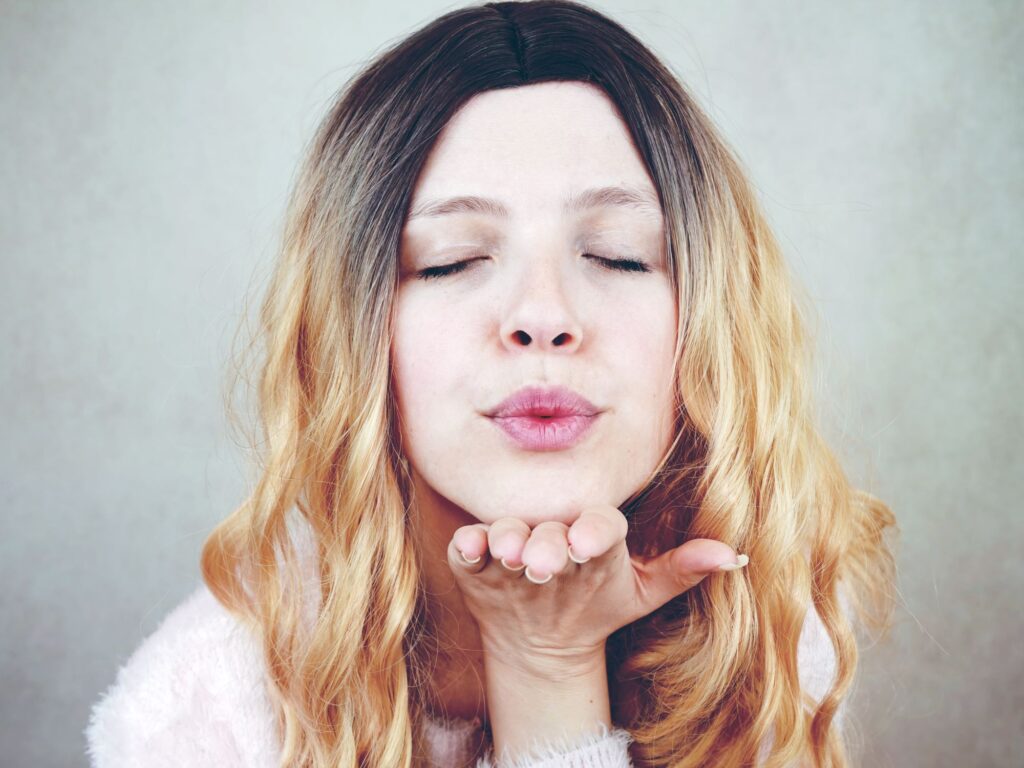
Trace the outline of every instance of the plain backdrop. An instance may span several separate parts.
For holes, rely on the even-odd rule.
[[[198,555],[206,534],[244,497],[246,471],[223,414],[222,392],[230,345],[247,290],[258,288],[274,253],[289,185],[302,149],[336,90],[375,52],[458,3],[358,2],[125,2],[3,2],[0,23],[0,300],[0,395],[6,414],[0,447],[3,535],[0,539],[0,739],[4,766],[85,766],[83,733],[90,707],[143,638],[199,583]],[[892,637],[865,649],[852,707],[866,766],[1018,766],[1024,743],[1024,613],[1021,609],[1024,472],[1022,457],[1022,184],[1022,10],[1020,2],[648,2],[593,4],[637,33],[679,74],[744,159],[793,267],[810,290],[822,318],[817,375],[824,426],[856,483],[888,501],[900,519],[900,608]]]

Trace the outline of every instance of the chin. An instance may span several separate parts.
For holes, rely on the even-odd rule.
[[[593,505],[614,503],[617,496],[608,489],[596,489],[586,492],[587,482],[578,478],[560,477],[549,484],[541,482],[511,484],[505,488],[488,488],[486,499],[481,499],[467,508],[484,523],[492,523],[503,517],[514,517],[525,522],[532,528],[543,521],[556,521],[570,526],[585,508]]]

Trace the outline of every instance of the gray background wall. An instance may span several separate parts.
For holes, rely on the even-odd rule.
[[[245,474],[221,410],[222,372],[245,291],[266,273],[298,154],[334,92],[370,54],[455,4],[392,2],[262,4],[119,2],[4,2],[0,22],[0,249],[2,256],[0,397],[8,415],[0,447],[3,535],[0,539],[0,737],[7,766],[85,766],[83,729],[90,705],[136,646],[199,581],[197,556],[205,535],[242,497]],[[865,649],[853,709],[869,766],[1016,766],[1024,743],[1022,579],[1022,321],[1013,301],[1022,290],[1022,4],[997,2],[816,3],[671,2],[599,3],[673,64],[745,159],[791,259],[818,302],[823,321],[819,373],[826,426],[855,480],[890,503],[901,521],[901,608],[891,640]]]

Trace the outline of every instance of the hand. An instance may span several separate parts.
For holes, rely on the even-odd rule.
[[[645,559],[631,557],[626,547],[627,520],[616,507],[605,505],[586,508],[571,525],[545,520],[532,529],[518,518],[502,518],[489,525],[482,523],[457,528],[448,547],[448,560],[467,607],[479,626],[484,652],[516,665],[526,673],[571,675],[574,669],[590,670],[596,658],[603,659],[605,641],[612,632],[646,615],[692,587],[726,563],[725,571],[744,566],[748,559],[725,544],[711,539],[693,539],[656,557]]]

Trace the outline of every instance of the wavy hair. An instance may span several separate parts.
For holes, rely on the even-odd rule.
[[[752,559],[742,578],[709,579],[608,638],[614,719],[632,734],[631,756],[637,766],[743,766],[755,764],[762,744],[770,747],[766,765],[848,766],[851,757],[834,719],[854,680],[858,653],[850,606],[863,626],[886,631],[894,608],[895,558],[885,530],[897,531],[893,513],[880,499],[854,488],[815,425],[810,378],[809,302],[790,273],[739,160],[673,72],[625,28],[585,5],[564,0],[480,4],[448,12],[382,51],[341,89],[305,152],[288,204],[279,253],[238,376],[259,370],[253,391],[259,430],[252,430],[252,493],[210,533],[201,553],[202,577],[216,598],[260,637],[283,748],[281,766],[422,766],[425,756],[420,730],[431,644],[416,548],[409,532],[411,480],[399,448],[389,363],[400,235],[418,174],[441,130],[460,106],[479,92],[549,81],[580,81],[600,87],[616,106],[661,198],[670,268],[678,293],[676,437],[649,481],[624,504],[630,552],[654,555],[696,536],[727,541]],[[827,630],[838,663],[829,689],[820,702],[801,689],[796,644],[811,604]],[[316,557],[314,579],[303,582],[301,552],[289,530],[294,521],[307,525]]]

